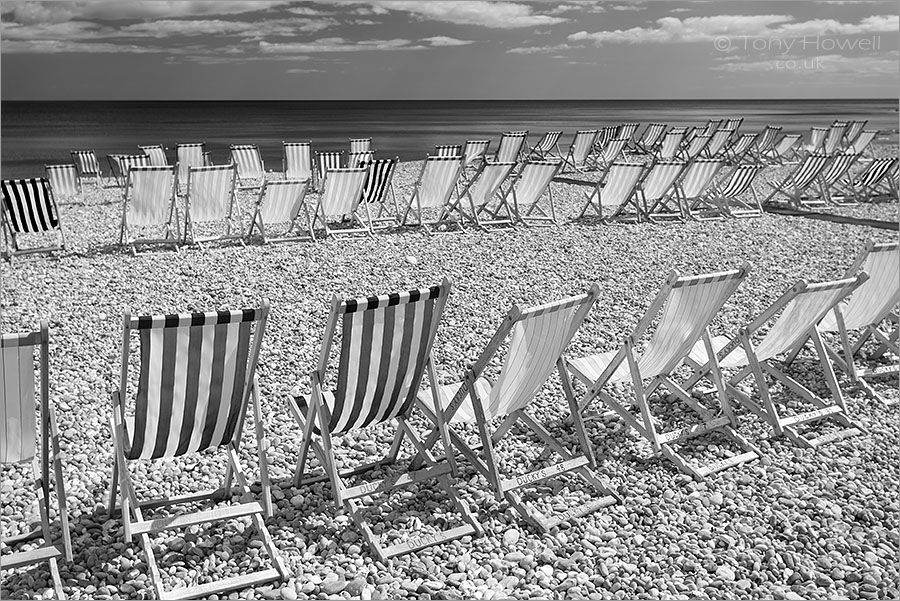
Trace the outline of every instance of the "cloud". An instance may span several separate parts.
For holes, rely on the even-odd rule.
[[[503,29],[545,26],[566,22],[564,18],[532,13],[532,5],[510,2],[478,0],[372,0],[369,4],[373,7],[377,7],[394,11],[410,13],[422,19],[445,22],[462,25],[472,25]]]
[[[88,53],[120,53],[143,54],[168,53],[172,50],[158,47],[142,45],[98,42],[65,41],[59,40],[2,40],[2,53],[13,54],[20,54],[24,53],[33,54]]]
[[[320,69],[310,68],[289,68],[284,72],[291,74],[299,74],[316,73],[325,72]]]
[[[253,22],[220,20],[182,20],[168,19],[138,23],[122,27],[119,31],[120,35],[127,36],[165,38],[175,36],[221,35],[239,35],[245,37],[261,39],[267,36],[289,36],[301,33],[315,33],[337,25],[337,21],[328,18],[310,19],[296,18]]]
[[[468,45],[475,42],[467,40],[462,40],[446,36],[431,36],[433,37],[422,38],[421,41],[430,43],[433,46],[457,46]]]
[[[900,60],[900,52],[894,51],[877,55],[857,56],[845,56],[837,54],[810,56],[787,55],[772,59],[741,61],[730,60],[711,67],[712,70],[734,73],[752,73],[756,72],[777,73],[794,76],[814,76],[821,77],[826,74],[830,77],[834,75],[853,75],[860,78],[873,77],[884,79],[886,83],[896,82],[898,58]]]
[[[142,2],[94,0],[90,1],[60,2],[56,1],[42,2],[33,1],[15,2],[3,1],[3,13],[9,13],[17,23],[57,23],[75,19],[89,19],[106,20],[168,18],[196,16],[236,14],[265,11],[277,6],[288,4],[286,0],[269,1],[265,0],[232,0],[225,2],[218,0],[177,0]]]
[[[407,50],[422,49],[426,46],[414,45],[410,40],[402,39],[351,41],[338,37],[324,38],[306,43],[295,42],[283,43],[272,43],[264,41],[259,41],[259,51],[264,54],[300,54],[338,52],[351,52],[389,50]]]
[[[507,50],[507,53],[528,55],[530,54],[551,53],[569,50],[572,48],[569,44],[562,44],[547,46],[536,46],[518,47]]]

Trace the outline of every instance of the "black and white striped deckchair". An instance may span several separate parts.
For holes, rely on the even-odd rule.
[[[3,434],[0,438],[0,465],[31,463],[40,523],[39,528],[31,529],[18,536],[3,536],[4,553],[0,557],[0,569],[14,569],[48,561],[53,590],[57,599],[65,599],[57,560],[72,561],[72,548],[69,528],[67,504],[55,410],[49,399],[49,324],[43,321],[38,331],[0,335],[0,419]],[[53,471],[53,486],[57,499],[57,516],[61,533],[61,541],[51,536],[50,510],[51,506],[50,479],[51,462]],[[13,520],[24,526],[27,516],[21,515],[18,503],[3,504],[4,521]],[[35,350],[38,350],[39,375],[35,373]],[[27,550],[13,551],[22,543],[30,544]],[[44,541],[36,547],[32,541],[41,537]],[[39,387],[36,392],[35,383],[37,378]],[[19,482],[17,493],[22,492]],[[36,408],[40,418],[36,419]]]
[[[485,162],[463,188],[456,201],[448,207],[447,213],[457,210],[472,222],[476,227],[483,228],[487,225],[514,225],[515,215],[502,190],[502,185],[517,166],[515,162]],[[468,214],[462,206],[454,206],[462,203],[467,200],[472,213]]]
[[[501,136],[497,152],[493,159],[494,162],[518,162],[527,146],[527,142],[528,130],[522,130],[520,131],[512,131],[504,132]]]
[[[244,230],[241,207],[235,200],[236,166],[232,164],[190,168],[188,175],[188,182],[185,206],[185,221],[184,243],[199,244],[204,242],[236,239],[243,245]],[[221,223],[224,227],[224,232],[213,235],[197,232],[199,224]]]
[[[45,165],[45,174],[55,198],[62,204],[62,198],[73,198],[81,196],[83,200],[83,189],[77,174],[77,167],[73,164],[62,164],[60,165]]]
[[[447,211],[452,207],[459,208],[459,204],[451,202],[451,198],[456,189],[457,182],[462,171],[463,160],[462,156],[428,156],[423,163],[409,200],[401,224],[406,225],[416,225],[424,228],[426,232],[432,232],[434,228],[453,223],[462,228],[465,216],[457,210],[457,221],[452,222],[453,215]],[[433,212],[437,211],[439,215],[436,220],[426,221],[425,211]]]
[[[665,133],[668,126],[663,123],[649,123],[645,128],[640,140],[634,142],[634,147],[640,152],[647,155],[653,151]]]
[[[94,178],[98,187],[102,186],[102,173],[99,161],[94,150],[70,150],[70,154],[74,163],[77,167],[79,180],[82,185],[87,178]]]
[[[462,153],[464,169],[477,169],[484,162],[491,140],[467,140]]]
[[[739,118],[730,118],[725,121],[723,128],[736,132],[738,131],[740,127],[743,122],[743,117]]]
[[[257,362],[270,304],[264,299],[259,307],[216,312],[134,316],[127,309],[124,315],[120,385],[111,391],[111,427],[114,449],[113,476],[109,500],[109,515],[115,513],[117,497],[121,492],[121,516],[126,542],[138,535],[145,553],[150,579],[157,598],[197,598],[286,578],[287,574],[262,517],[273,515],[266,452],[256,373]],[[149,536],[161,531],[249,516],[274,567],[247,574],[230,576],[204,584],[165,591]],[[201,455],[213,453],[228,466],[220,489],[141,501],[128,462]],[[263,502],[255,501],[239,458],[242,432],[248,410],[252,410]],[[170,514],[178,506],[206,500],[230,499],[237,492],[242,503],[187,513]],[[129,378],[129,358],[134,337],[140,341],[137,378]],[[147,514],[157,507],[167,507],[167,516],[156,519]]]
[[[149,164],[152,166],[168,166],[169,164],[165,151],[162,145],[154,145],[140,146],[137,147],[149,158]]]
[[[833,156],[829,163],[821,172],[817,181],[820,195],[818,201],[827,201],[836,204],[843,204],[843,198],[838,194],[834,196],[832,194],[838,182],[847,176],[851,168],[856,162],[860,158],[859,154],[842,153]],[[806,198],[803,202],[805,206],[809,206],[811,200]]]
[[[248,240],[252,235],[254,230],[258,228],[263,243],[315,239],[310,212],[305,200],[309,185],[309,179],[297,180],[286,179],[284,180],[268,180],[264,182],[259,192],[256,205],[247,234]],[[306,232],[301,234],[298,221],[300,209],[304,210]],[[273,235],[274,225],[285,224],[289,224],[283,234]]]
[[[678,155],[686,134],[686,128],[680,127],[670,129],[663,137],[653,156],[655,161],[664,160],[674,160]]]
[[[349,138],[349,154],[371,151],[372,137],[367,138]],[[355,165],[349,165],[347,166],[355,167]]]
[[[579,214],[578,219],[584,217],[589,208],[594,209],[601,220],[608,221],[604,215],[604,209],[609,213],[614,214],[618,213],[620,207],[627,202],[636,202],[634,191],[644,171],[644,164],[633,162],[615,162],[610,168],[604,182],[599,181],[586,198],[585,205]],[[596,205],[592,200],[597,197]],[[636,204],[635,209],[640,209]]]
[[[375,150],[360,150],[362,151],[349,152],[347,156],[346,166],[352,168],[361,167],[368,163],[374,161],[375,154]]]
[[[311,142],[283,142],[283,167],[284,179],[309,179],[311,183],[314,180]]]
[[[138,244],[163,244],[177,247],[181,240],[178,210],[176,206],[175,167],[166,166],[136,166],[129,169],[124,193],[119,243],[130,247],[134,255]],[[141,237],[137,232],[155,232]],[[162,228],[162,237],[153,235]]]
[[[388,227],[398,224],[399,216],[399,208],[392,184],[392,180],[399,158],[373,160],[363,165],[368,170],[362,194],[362,202],[378,206],[377,212],[372,218],[373,229]],[[390,194],[394,214],[388,214],[388,207],[387,200],[388,194]]]
[[[868,122],[867,120],[853,120],[848,123],[845,133],[845,142],[849,144],[854,142],[863,130]]]
[[[696,371],[712,357],[718,365],[731,373],[724,382],[727,394],[771,426],[776,436],[784,434],[796,444],[810,448],[865,432],[863,427],[849,418],[842,394],[816,324],[865,281],[868,277],[863,272],[855,277],[812,284],[799,280],[767,308],[731,337],[717,336],[695,345],[685,363]],[[831,396],[830,403],[787,374],[788,361],[779,361],[779,356],[795,357],[798,347],[806,347],[809,340],[813,342],[819,370],[814,377],[823,377]],[[843,429],[810,438],[796,428],[825,419],[835,420]],[[780,385],[779,408],[770,389],[770,382]],[[746,384],[739,385],[750,377],[755,380],[756,394],[751,394]],[[788,416],[781,415],[788,408],[802,411]],[[688,386],[701,377],[696,373],[687,380]]]
[[[624,153],[628,143],[628,140],[624,138],[617,138],[611,140],[603,146],[601,150],[595,154],[595,162],[601,173],[600,182],[604,179],[612,164],[621,158],[624,158]]]
[[[320,222],[326,236],[332,235],[373,234],[370,210],[368,203],[361,203],[368,170],[365,166],[357,168],[329,168],[326,172],[321,191],[313,216],[313,228]],[[346,227],[338,228],[329,225],[329,221],[340,221],[350,217],[351,223]]]
[[[558,145],[559,139],[563,132],[561,131],[548,131],[542,137],[537,144],[530,148],[525,159],[533,159],[542,160],[548,157],[554,157],[561,158],[561,152]]]
[[[673,160],[656,161],[645,173],[633,194],[640,199],[632,203],[624,202],[609,219],[616,220],[632,220],[641,221],[646,218],[650,220],[665,219],[685,219],[684,209],[673,189],[673,186],[686,167],[686,162]],[[636,209],[633,213],[628,210],[629,206]]]
[[[463,149],[463,145],[434,145],[434,156],[441,157],[453,157],[462,156]]]
[[[206,147],[205,143],[181,143],[176,145],[177,184],[179,192],[188,185],[188,177],[190,168],[206,166],[207,162],[206,155]]]
[[[777,195],[784,196],[788,204],[798,206],[816,206],[825,205],[824,200],[813,198],[806,192],[817,180],[830,161],[830,157],[824,154],[813,153],[806,156],[800,164],[782,180],[776,183],[768,182],[773,192],[762,201],[763,206],[770,204]]]
[[[482,533],[466,503],[461,503],[449,480],[456,470],[445,429],[439,420],[442,442],[449,462],[437,464],[426,444],[409,423],[425,372],[433,387],[437,382],[431,352],[434,339],[450,290],[450,282],[445,278],[440,285],[404,292],[350,299],[333,296],[317,367],[311,374],[310,397],[296,395],[289,408],[303,431],[294,481],[295,487],[325,479],[330,481],[336,506],[347,509],[372,550],[380,561],[464,536]],[[408,539],[385,548],[369,526],[365,511],[366,498],[436,478],[466,524],[442,532],[430,533],[416,532]],[[397,425],[395,436],[386,455],[375,462],[339,471],[337,450],[331,438],[382,424],[387,425],[394,420]],[[412,469],[378,480],[368,480],[354,486],[348,479],[387,465],[397,466],[405,438],[412,444],[412,453],[422,453],[427,465],[420,469]],[[340,332],[339,357],[334,390],[326,389],[327,369],[338,328]],[[310,449],[326,475],[304,479]],[[442,406],[436,391],[432,404],[432,412]]]
[[[317,181],[317,189],[321,192],[327,172],[332,169],[338,169],[342,167],[343,151],[328,151],[324,152],[315,152],[315,161]]]
[[[616,132],[618,128],[615,126],[607,126],[599,128],[597,138],[594,145],[594,153],[599,152],[612,140],[616,137]]]
[[[266,182],[266,174],[264,164],[257,145],[231,145],[230,150],[232,163],[237,167],[237,190],[254,189],[258,189]]]
[[[143,166],[150,165],[150,160],[148,155],[142,153],[133,155],[119,154],[113,154],[107,155],[110,171],[118,187],[125,187],[129,169],[133,166]]]
[[[734,133],[733,130],[719,128],[713,133],[702,154],[706,158],[723,158],[725,148],[726,148]]]
[[[720,159],[696,159],[688,165],[673,186],[675,194],[685,215],[693,219],[702,220],[719,218],[723,216],[721,208],[717,203],[708,201],[708,192],[713,183],[716,174],[723,164]]]
[[[850,204],[861,201],[870,201],[887,198],[897,198],[896,190],[892,188],[891,180],[896,175],[900,161],[895,157],[872,160],[862,172],[852,177],[847,177],[835,185],[836,193],[832,193],[832,200],[841,204]]]
[[[776,137],[783,128],[780,126],[767,125],[756,139],[755,143],[746,155],[757,162],[764,163],[767,156],[772,150],[775,144]]]
[[[618,126],[616,133],[614,137],[619,138],[623,138],[628,139],[629,143],[633,141],[634,136],[638,129],[640,124],[635,122],[631,122],[627,123],[624,123]]]
[[[660,452],[685,472],[699,480],[718,471],[759,458],[762,453],[736,431],[737,422],[716,360],[700,362],[696,379],[681,383],[675,380],[674,373],[697,343],[710,345],[709,323],[745,278],[750,266],[745,264],[741,268],[722,272],[682,277],[673,271],[646,312],[618,350],[601,353],[567,361],[568,371],[589,388],[578,404],[577,411],[583,415],[598,398],[652,445],[654,452]],[[740,453],[698,467],[676,445],[682,446],[691,438],[714,431],[720,433],[742,448]],[[648,400],[655,393],[665,403],[685,405],[700,415],[700,422],[661,432],[663,426]],[[630,383],[639,416],[630,410],[615,386]],[[654,322],[658,324],[639,356],[637,348]],[[699,384],[712,384],[712,391],[700,388]],[[666,396],[660,393],[663,386],[671,393]]]
[[[557,223],[554,201],[550,184],[561,168],[563,163],[558,160],[550,161],[526,161],[507,189],[505,202],[512,198],[512,205],[517,221],[525,225],[548,225]],[[541,206],[541,201],[546,197],[546,208]]]
[[[66,249],[66,245],[64,232],[59,216],[58,208],[48,180],[42,178],[4,180],[0,183],[3,199],[3,206],[0,215],[0,228],[3,232],[4,243],[3,254],[10,259],[17,255]],[[40,246],[21,248],[19,244],[19,235],[51,234],[55,237],[53,243]]]
[[[452,443],[485,479],[499,501],[505,500],[534,527],[545,533],[562,523],[621,501],[619,495],[606,487],[592,470],[596,462],[581,419],[574,420],[579,447],[574,453],[561,444],[536,417],[529,413],[529,407],[556,368],[559,372],[565,397],[573,415],[580,416],[565,364],[563,354],[599,295],[599,286],[595,283],[587,293],[527,309],[513,306],[479,357],[467,371],[462,381],[440,386],[443,416],[440,420],[431,407],[432,389],[419,393],[418,404],[434,423],[445,422]],[[520,489],[566,473],[577,475],[600,494],[599,498],[547,517],[520,496]],[[538,466],[521,465],[519,460],[507,462],[522,469],[501,470],[497,446],[517,423],[534,435],[546,447]],[[464,431],[457,429],[467,424],[477,431],[479,445],[470,445]],[[435,444],[442,433],[436,425],[424,444]],[[508,341],[508,349],[499,370],[490,366],[502,355],[501,348]]]
[[[575,171],[585,171],[591,168],[596,168],[596,163],[592,160],[591,155],[599,130],[592,129],[590,130],[578,130],[575,135],[564,160],[562,171],[566,171],[568,167]]]
[[[759,134],[741,134],[732,144],[724,149],[726,158],[729,164],[734,165],[740,164],[751,150],[753,144]]]
[[[707,203],[717,205],[721,214],[737,218],[762,216],[763,210],[756,191],[752,184],[757,175],[764,170],[764,166],[747,163],[733,167],[727,179],[720,181],[711,191],[705,199]]]

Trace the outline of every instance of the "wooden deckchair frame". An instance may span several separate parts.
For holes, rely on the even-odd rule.
[[[517,164],[513,162],[502,163],[492,162],[484,162],[474,175],[465,184],[455,200],[444,210],[448,215],[456,210],[467,218],[479,229],[485,230],[487,226],[497,226],[501,225],[514,226],[516,218],[514,211],[507,200],[507,195],[503,190],[503,184],[513,173]],[[482,176],[487,170],[496,168],[507,169],[502,179],[496,183],[496,187],[482,203],[476,206],[472,193],[472,188],[479,183]],[[463,200],[467,199],[471,213],[467,213],[462,206]],[[492,209],[491,202],[496,198],[497,201]]]
[[[518,186],[530,164],[545,164],[551,161],[526,161],[521,169],[515,175],[506,191],[505,196],[511,196],[513,203],[512,207],[518,222],[526,226],[541,225],[558,225],[552,188],[552,182],[559,172],[564,163],[560,160],[553,162],[556,166],[549,178],[544,189],[529,206],[520,206]],[[549,207],[549,211],[540,206],[540,202],[546,191],[547,203]],[[503,200],[508,202],[507,198]]]
[[[339,228],[329,227],[329,221],[323,205],[325,194],[329,189],[329,176],[333,182],[335,177],[351,174],[366,174],[367,167],[350,168],[346,167],[328,169],[322,181],[318,200],[313,212],[312,225],[313,230],[320,223],[324,231],[326,237],[333,236],[373,235],[373,223],[369,203],[362,202],[365,180],[361,181],[359,190],[349,217],[351,223],[350,227]]]
[[[832,196],[832,200],[838,204],[856,204],[861,200],[872,200],[890,195],[884,192],[882,185],[885,179],[890,187],[890,179],[897,171],[900,161],[895,157],[889,158],[875,159],[869,163],[865,170],[836,183],[835,187],[841,194]],[[881,169],[884,164],[884,170],[878,177],[878,174],[873,175],[873,171]],[[871,177],[875,177],[874,181],[866,181]]]
[[[243,246],[245,246],[243,224],[243,216],[241,208],[235,197],[237,170],[235,164],[225,166],[191,167],[188,172],[188,180],[185,204],[185,220],[184,243],[187,244],[190,235],[190,243],[200,246],[205,242],[218,241],[236,240]],[[228,211],[224,220],[225,226],[225,233],[220,236],[196,237],[194,233],[194,223],[191,216],[191,201],[192,191],[195,174],[202,170],[210,169],[231,169],[231,181],[227,195]],[[235,217],[235,212],[238,220],[237,234],[232,232],[232,221]]]
[[[180,229],[180,218],[178,209],[176,205],[177,183],[177,177],[174,166],[151,166],[147,165],[146,171],[169,171],[172,175],[172,183],[169,201],[168,217],[164,227],[164,238],[132,238],[127,218],[129,202],[134,194],[134,183],[133,178],[134,170],[129,169],[123,194],[123,204],[120,231],[119,244],[130,247],[133,256],[137,255],[137,244],[171,245],[177,251],[182,240]],[[174,236],[172,230],[173,222],[175,227]]]
[[[687,165],[673,186],[675,194],[683,208],[684,213],[692,219],[699,221],[721,219],[724,215],[721,207],[718,203],[712,202],[708,199],[708,193],[713,186],[716,175],[725,163],[720,159],[696,159],[693,163]],[[709,164],[715,164],[707,180],[698,193],[688,197],[684,189],[686,179],[693,167],[699,162]]]
[[[32,471],[40,515],[40,528],[3,541],[11,548],[21,542],[42,538],[44,542],[36,548],[28,551],[5,553],[0,558],[1,569],[13,569],[48,561],[55,595],[59,599],[65,599],[57,561],[63,557],[67,562],[72,562],[72,549],[68,517],[68,513],[55,408],[49,401],[49,323],[43,320],[38,331],[4,335],[0,335],[0,349],[9,349],[29,346],[39,348],[39,372],[38,404],[40,416],[39,428],[35,434],[39,437],[40,448],[31,459]],[[50,531],[50,468],[51,460],[53,465],[54,488],[57,499],[57,509],[62,541],[54,541]],[[34,378],[33,359],[25,370],[27,377]]]
[[[416,225],[423,228],[428,233],[437,233],[435,228],[442,225],[454,225],[464,231],[466,216],[462,211],[459,200],[460,198],[457,186],[460,177],[463,171],[463,156],[450,157],[428,156],[423,163],[405,212],[401,221],[401,225]],[[454,184],[448,187],[441,207],[433,207],[440,210],[438,219],[431,221],[424,221],[420,192],[427,165],[429,160],[438,160],[443,161],[456,160],[458,164]],[[450,218],[454,211],[459,215],[458,221],[454,221]],[[456,191],[457,197],[455,203],[450,200]],[[414,217],[415,221],[410,222],[410,214]]]
[[[760,165],[752,164],[734,165],[728,176],[716,183],[706,197],[706,203],[714,203],[718,206],[721,213],[734,218],[762,217],[763,211],[759,197],[753,184],[754,180],[763,169]],[[736,182],[735,178],[749,171],[753,172],[746,183],[738,191],[732,190],[733,186],[739,186],[742,182]],[[752,200],[745,200],[739,197],[749,191]]]
[[[612,182],[608,176],[605,180],[598,180],[595,186],[591,186],[591,194],[585,194],[586,202],[576,219],[581,219],[586,215],[589,209],[593,209],[604,224],[614,223],[616,216],[620,214],[624,205],[631,204],[635,209],[637,214],[640,210],[636,191],[644,174],[645,167],[642,163],[628,162],[616,162],[609,167],[609,173],[618,165],[632,170],[637,169],[639,172],[626,197],[619,205],[615,206],[612,215],[604,216],[603,205],[603,193]],[[592,201],[595,197],[598,199],[595,207]]]
[[[111,518],[116,511],[117,495],[121,491],[121,516],[125,539],[129,541],[139,537],[146,556],[149,574],[154,591],[159,599],[185,599],[201,597],[288,578],[288,571],[279,555],[263,518],[273,516],[266,452],[269,444],[264,435],[256,372],[257,363],[270,305],[264,298],[253,316],[256,326],[250,346],[240,412],[231,440],[217,449],[224,454],[227,466],[222,486],[214,490],[156,499],[141,500],[128,469],[128,461],[148,461],[126,459],[125,401],[123,397],[127,392],[131,332],[138,327],[140,318],[132,315],[128,309],[124,312],[122,343],[122,357],[119,387],[112,390],[110,424],[114,447],[114,465],[107,512]],[[165,590],[150,540],[150,535],[167,530],[184,528],[192,525],[229,520],[249,516],[259,534],[274,567],[201,585]],[[249,482],[241,466],[239,456],[243,426],[251,401],[257,446],[256,452],[261,475],[262,503],[253,499]],[[180,514],[172,517],[145,519],[143,509],[167,508],[190,503],[228,499],[236,493],[241,495],[241,504]]]
[[[51,212],[55,217],[57,222],[55,226],[51,225],[48,229],[38,231],[20,232],[27,234],[52,234],[56,237],[55,244],[23,248],[19,248],[16,229],[2,194],[0,193],[0,220],[0,230],[3,236],[3,245],[0,255],[11,262],[14,257],[37,253],[61,251],[66,249],[66,241],[65,232],[56,200],[48,180],[44,178],[27,178],[21,179],[3,180],[3,187],[11,186],[12,182],[35,181],[42,189],[47,198]]]
[[[301,180],[284,179],[280,180],[265,180],[259,190],[256,204],[246,236],[247,238],[251,237],[255,229],[258,229],[263,243],[295,241],[315,240],[312,217],[311,217],[306,197],[311,183],[309,179]],[[262,216],[262,206],[267,198],[267,192],[270,186],[277,187],[296,184],[303,184],[297,215],[290,221],[285,232],[281,235],[272,236]],[[300,207],[303,211],[306,219],[306,235],[300,234],[298,221]],[[290,234],[295,231],[294,235]]]
[[[771,193],[761,202],[762,206],[768,205],[776,195],[780,194],[786,198],[788,203],[798,206],[810,206],[825,205],[825,200],[812,200],[804,193],[817,184],[822,173],[827,167],[832,158],[822,154],[810,153],[787,176],[777,183],[767,182],[772,189]],[[811,174],[807,182],[797,182],[797,176],[803,172],[807,164],[814,160],[820,163],[818,167],[811,169]]]

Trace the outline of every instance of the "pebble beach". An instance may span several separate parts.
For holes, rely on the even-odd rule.
[[[117,245],[123,192],[109,183],[87,186],[84,199],[59,206],[69,245],[65,252],[0,263],[0,328],[5,332],[35,330],[42,319],[50,322],[50,401],[57,409],[75,560],[59,564],[65,592],[71,599],[150,599],[153,593],[141,544],[126,541],[121,523],[105,512],[113,461],[108,390],[119,379],[122,313],[157,314],[257,306],[262,297],[272,302],[257,369],[276,515],[266,522],[291,578],[213,598],[246,599],[504,599],[508,598],[671,599],[897,599],[900,595],[900,410],[868,398],[839,373],[848,411],[868,432],[811,451],[799,448],[739,407],[740,432],[763,451],[762,459],[696,482],[659,456],[623,421],[601,410],[586,425],[598,462],[597,474],[625,500],[540,534],[490,491],[486,482],[462,458],[455,486],[486,532],[380,563],[345,512],[335,507],[328,483],[292,487],[301,433],[286,407],[295,392],[309,392],[309,373],[317,362],[332,294],[355,297],[434,285],[446,276],[453,286],[432,352],[441,384],[460,381],[514,303],[524,308],[578,294],[598,282],[601,295],[567,351],[572,358],[619,348],[673,269],[686,276],[751,265],[750,274],[711,324],[714,335],[732,335],[801,278],[816,281],[841,277],[868,240],[897,241],[898,232],[846,222],[765,213],[761,218],[612,225],[576,218],[591,187],[562,182],[551,184],[560,225],[426,234],[414,228],[393,228],[370,237],[263,245],[254,242],[132,254]],[[151,540],[167,587],[201,583],[271,565],[249,520],[164,532]],[[394,493],[371,513],[375,532],[391,543],[460,522],[439,488],[424,484]],[[163,460],[142,465],[131,473],[143,494],[156,496],[215,486],[225,463],[212,453],[197,460]],[[3,534],[30,528],[38,513],[25,465],[0,474]],[[533,401],[531,413],[571,450],[578,444],[556,373]],[[596,492],[572,475],[536,484],[527,497],[543,510],[557,512],[589,502]],[[0,599],[38,599],[53,593],[46,564],[3,573]],[[548,460],[535,438],[514,429],[498,450],[505,473],[524,473]],[[337,451],[347,466],[386,451],[394,430],[384,425],[340,438]],[[899,203],[891,201],[825,209],[835,215],[897,223]],[[726,440],[711,436],[694,440],[691,451],[704,461],[726,458],[735,452]],[[422,161],[400,163],[393,189],[402,207],[407,203]],[[811,353],[800,355],[793,374],[811,388],[828,395]],[[247,424],[241,458],[251,480],[259,478],[252,427]],[[897,379],[883,379],[873,387],[887,399],[898,398]],[[770,165],[756,184],[782,179],[788,167]],[[658,401],[659,414],[674,425],[685,417]],[[246,227],[256,195],[239,192]],[[876,147],[877,156],[896,156],[896,144]],[[411,423],[422,432],[428,424],[418,416]],[[565,175],[590,181],[592,174]]]

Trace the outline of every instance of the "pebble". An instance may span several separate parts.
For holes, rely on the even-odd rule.
[[[516,529],[509,529],[504,532],[503,539],[503,544],[508,547],[515,545],[518,541],[520,537],[520,532]]]

